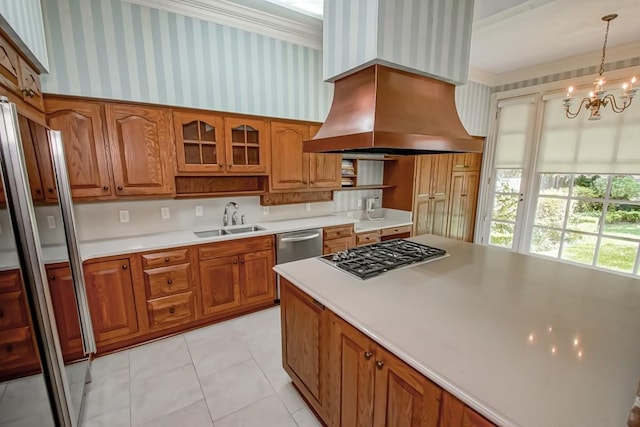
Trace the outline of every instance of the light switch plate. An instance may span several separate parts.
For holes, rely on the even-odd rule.
[[[52,215],[48,215],[47,218],[48,228],[50,229],[54,229],[56,228],[56,224],[55,217]]]
[[[357,208],[361,209],[362,207],[362,199],[358,199],[357,202]]]
[[[265,216],[269,215],[269,208],[268,206],[264,206],[263,209],[263,215]]]
[[[121,223],[128,223],[130,219],[129,216],[129,211],[127,210],[120,210],[119,213],[119,218]]]
[[[168,207],[162,207],[161,210],[161,218],[164,219],[169,219],[170,217],[170,211]]]
[[[308,212],[312,211],[311,210],[311,204],[309,203],[305,203],[305,210]]]
[[[196,217],[200,217],[203,216],[203,207],[201,205],[197,205],[196,207],[195,205],[195,215]]]

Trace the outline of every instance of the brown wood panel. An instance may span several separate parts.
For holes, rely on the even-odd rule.
[[[342,156],[339,154],[325,154],[311,153],[309,156],[309,188],[340,189],[342,185],[341,174],[341,164]]]
[[[496,427],[494,424],[483,417],[479,414],[468,407],[465,407],[463,411],[462,427]]]
[[[271,143],[272,147],[271,158],[271,164],[270,187],[271,191],[294,190],[304,190],[309,188],[309,154],[303,153],[302,149],[304,141],[309,139],[309,130],[308,125],[271,121]]]
[[[186,291],[192,286],[191,270],[191,264],[181,264],[172,266],[162,267],[146,270],[144,272],[145,287],[147,298],[151,299]]]
[[[180,264],[190,261],[190,252],[189,248],[182,248],[180,249],[174,249],[163,251],[142,254],[142,264],[145,269],[164,266]]]
[[[29,365],[37,364],[37,354],[34,346],[29,327],[21,327],[0,332],[0,364],[2,371]]]
[[[129,258],[123,258],[108,261],[86,264],[84,270],[87,294],[96,341],[99,345],[103,342],[116,338],[123,339],[138,332],[139,328],[130,267]]]
[[[200,261],[199,265],[200,281],[200,291],[202,303],[203,314],[207,316],[216,314],[239,307],[241,303],[240,298],[240,279],[239,262],[237,256],[228,256]]]
[[[330,312],[323,306],[293,286],[285,279],[281,277],[281,302],[283,361],[283,366],[304,397],[326,424],[328,418],[327,409],[329,372],[328,361],[328,352],[324,349],[328,348],[330,323]]]
[[[392,354],[378,346],[376,356],[374,426],[379,427],[385,426],[402,427],[437,427],[439,421],[441,390],[433,383]]]
[[[269,160],[270,142],[267,122],[263,120],[237,117],[224,117],[225,141],[226,163],[226,169],[228,173],[256,174],[269,174]],[[236,137],[233,135],[243,134],[242,129],[246,129],[248,133],[243,137]]]
[[[23,149],[25,165],[27,169],[28,179],[32,197],[34,201],[44,200],[44,195],[41,180],[34,139],[31,132],[30,121],[25,117],[19,114],[18,117],[19,130]]]
[[[0,37],[0,83],[13,92],[22,96],[20,91],[21,85],[19,68],[18,53],[8,40],[1,36]]]
[[[183,111],[173,112],[174,131],[176,148],[177,171],[184,172],[224,173],[226,165],[224,131],[224,121],[222,117],[217,115]]]
[[[162,329],[178,325],[189,323],[195,320],[195,296],[193,291],[177,294],[147,301],[148,306],[150,329]]]
[[[354,228],[353,224],[348,224],[344,225],[335,226],[327,227],[323,228],[323,238],[326,242],[326,240],[330,240],[353,236],[354,234]]]
[[[339,412],[332,410],[332,425],[351,426],[371,426],[373,422],[376,348],[375,343],[363,334],[333,314],[331,320],[331,346],[329,350],[331,354],[331,379],[330,408],[339,408]]]
[[[473,237],[479,180],[479,172],[454,172],[452,175],[451,194],[449,216],[448,236],[455,239],[471,242]]]
[[[336,239],[328,240],[323,241],[323,255],[331,254],[336,252],[343,251],[355,247],[355,236]]]
[[[28,314],[22,291],[14,291],[12,292],[4,293],[0,294],[0,330],[5,330],[24,326],[28,326]]]
[[[42,92],[39,74],[21,57],[18,58],[20,73],[20,83],[24,98],[24,101],[40,111],[44,111],[43,93]]]
[[[57,202],[57,196],[55,176],[46,127],[31,120],[29,124],[40,176],[41,185],[45,201],[52,202]]]
[[[57,329],[64,360],[70,360],[82,357],[83,353],[81,329],[74,286],[70,267],[47,268],[48,283],[55,316]]]
[[[449,393],[443,392],[442,397],[440,422],[438,427],[495,427],[495,425],[467,406]]]
[[[198,246],[199,259],[204,260],[214,258],[229,256],[261,251],[270,250],[274,248],[274,238],[272,234],[267,236],[263,236],[239,239],[223,242],[219,242]]]
[[[275,281],[275,274],[273,270],[274,264],[274,253],[273,249],[248,253],[239,256],[240,266],[241,300],[243,304],[252,304],[261,303],[274,300],[276,296]]]
[[[302,203],[313,202],[332,201],[334,197],[333,191],[313,191],[311,192],[301,192],[279,193],[268,193],[261,195],[260,204],[264,206],[269,206]]]
[[[175,178],[176,188],[176,193],[178,197],[192,197],[215,196],[240,195],[262,195],[266,190],[266,183],[267,177],[261,176],[228,176],[178,176]]]
[[[453,154],[453,171],[472,172],[479,172],[481,168],[482,157],[482,153],[460,153],[456,154]]]
[[[0,293],[12,291],[22,291],[22,283],[21,274],[20,270],[9,270],[0,272]]]
[[[373,231],[365,232],[356,234],[356,246],[362,246],[380,242],[380,230],[375,230]]]
[[[414,235],[431,234],[446,236],[448,232],[448,211],[451,188],[451,175],[452,155],[431,155],[419,156],[416,175],[416,192],[414,200]]]
[[[168,110],[131,106],[132,105],[106,104],[105,109],[105,114],[116,194],[121,196],[170,195],[174,193],[174,180],[175,172],[172,159],[174,151],[171,139],[170,118]]]
[[[100,104],[85,101],[51,98],[46,98],[45,103],[45,108],[48,125],[53,129],[61,131],[65,150],[65,156],[73,198],[83,198],[110,197],[115,194],[111,182],[111,176],[108,158],[107,145],[103,129],[103,121],[102,108]]]
[[[403,210],[408,211],[412,210],[414,194],[414,182],[416,174],[416,165],[418,156],[400,156],[391,161],[384,161],[384,167],[383,184],[394,186],[392,187],[383,189],[383,207]]]

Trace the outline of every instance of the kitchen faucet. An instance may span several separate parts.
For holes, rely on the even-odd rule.
[[[239,208],[239,205],[235,202],[228,202],[225,206],[223,217],[223,226],[228,226],[228,218],[229,220],[228,214],[228,210],[231,205],[235,208],[235,211],[232,218],[232,224],[235,225],[237,221],[236,213]]]

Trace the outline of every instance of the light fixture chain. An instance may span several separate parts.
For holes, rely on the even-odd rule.
[[[608,20],[605,35],[603,47],[603,51],[602,55],[600,68],[599,73],[600,78],[602,76],[604,72],[604,68],[606,52],[606,48],[608,37],[609,28],[611,20]]]

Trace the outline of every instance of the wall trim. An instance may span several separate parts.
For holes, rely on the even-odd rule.
[[[322,21],[310,18],[308,23],[303,23],[287,18],[251,8],[225,0],[123,0],[128,2],[144,6],[215,23],[271,37],[302,46],[322,51]]]

